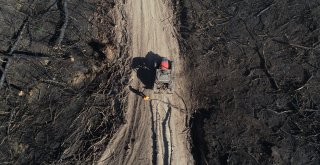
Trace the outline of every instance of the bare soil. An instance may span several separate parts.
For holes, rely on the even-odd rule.
[[[187,113],[187,107],[180,95],[184,95],[184,77],[181,76],[181,65],[184,65],[180,60],[179,48],[173,23],[174,17],[170,2],[165,1],[134,0],[125,3],[123,10],[126,14],[128,31],[130,38],[130,54],[133,58],[132,67],[136,72],[133,72],[131,79],[131,92],[128,97],[128,108],[125,115],[126,123],[120,129],[107,147],[105,152],[98,163],[105,164],[193,164],[193,159],[190,152],[189,142],[187,141],[188,135],[186,131]],[[152,87],[154,82],[155,70],[153,66],[154,62],[161,60],[161,57],[167,57],[175,62],[175,94],[153,94]],[[141,92],[150,97],[150,101],[144,101]]]

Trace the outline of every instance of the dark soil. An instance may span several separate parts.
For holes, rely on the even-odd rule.
[[[54,0],[45,1],[41,0],[15,1],[0,0],[0,78],[0,164],[89,164],[98,159],[113,133],[123,121],[123,109],[125,109],[126,93],[124,89],[128,83],[130,68],[128,61],[126,48],[114,45],[114,22],[111,11],[115,5],[113,0],[94,1]]]
[[[192,107],[195,111],[191,124],[192,128],[193,154],[198,164],[320,164],[320,88],[319,84],[320,76],[320,40],[320,2],[316,0],[305,1],[301,0],[286,1],[258,0],[238,1],[230,0],[204,0],[198,1],[182,0],[176,2],[180,20],[178,24],[181,36],[180,43],[184,57],[188,62],[186,70],[191,80],[190,87],[191,92],[197,103]]]

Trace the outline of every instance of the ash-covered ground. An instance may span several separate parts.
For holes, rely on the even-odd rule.
[[[192,125],[193,153],[198,164],[320,164],[320,88],[319,84],[320,76],[320,2],[316,0],[281,0],[277,1],[267,0],[249,0],[245,1],[225,0],[203,0],[199,1],[181,0],[179,4],[180,28],[181,37],[180,42],[183,53],[188,62],[186,70],[191,78],[190,89],[196,101],[193,108],[196,111],[193,116]]]
[[[191,124],[193,155],[198,164],[320,164],[320,118],[319,111],[320,99],[319,95],[320,65],[320,2],[316,0],[293,0],[289,1],[253,0],[242,1],[228,0],[174,0],[176,14],[180,18],[177,22],[181,52],[186,63],[184,71],[190,78],[189,87],[193,112]],[[65,0],[0,0],[0,153],[0,162],[4,164],[90,164],[98,159],[115,130],[124,122],[123,113],[127,101],[125,89],[130,72],[125,35],[120,43],[116,43],[115,29],[116,21],[114,10],[117,1]]]
[[[99,158],[99,155],[106,145],[117,127],[123,122],[123,112],[126,94],[123,90],[128,82],[129,66],[125,47],[115,44],[115,2],[111,0],[103,1],[97,0],[50,0],[46,1],[40,0],[0,0],[0,79],[0,164],[82,164],[91,163]]]

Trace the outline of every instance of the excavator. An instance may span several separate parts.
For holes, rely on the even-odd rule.
[[[172,94],[173,92],[173,61],[171,61],[167,58],[166,57],[162,57],[161,61],[157,61],[153,64],[156,69],[155,81],[154,85],[153,90],[155,94],[159,94],[163,93]]]

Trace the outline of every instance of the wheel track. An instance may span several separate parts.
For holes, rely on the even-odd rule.
[[[164,94],[162,95],[154,95],[152,91],[145,91],[146,95],[150,96],[151,102],[145,102],[140,96],[130,93],[128,97],[128,108],[126,112],[126,119],[127,123],[122,126],[112,139],[98,163],[103,164],[137,164],[141,165],[146,164],[193,164],[192,157],[188,149],[188,144],[186,135],[182,133],[185,128],[185,113],[181,112],[181,109],[186,109],[177,96]],[[181,64],[179,56],[179,49],[177,39],[173,35],[175,31],[172,25],[172,18],[173,13],[167,3],[167,0],[154,1],[150,0],[118,0],[118,5],[123,5],[126,12],[128,34],[130,37],[131,52],[130,53],[132,57],[143,57],[150,51],[175,61],[176,68],[174,72],[176,75],[180,75],[181,69]],[[144,85],[137,79],[137,75],[133,72],[131,85],[136,88],[141,90]],[[123,23],[116,26],[123,27]],[[178,87],[183,87],[180,82]]]
[[[165,117],[162,123],[162,133],[164,149],[164,164],[170,164],[171,156],[171,137],[169,121],[170,120],[171,108],[169,105],[163,105],[163,106],[164,110],[166,111]],[[168,139],[167,134],[169,134],[169,141]],[[166,107],[164,107],[164,106],[168,106]]]
[[[152,106],[152,102],[151,100],[149,105],[150,107],[151,119],[152,123],[151,127],[152,135],[152,162],[153,164],[157,164],[157,132],[156,134],[157,127],[156,123],[153,121],[157,121],[157,117],[158,116],[154,115]],[[153,117],[155,116],[156,118]]]

